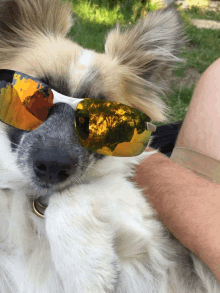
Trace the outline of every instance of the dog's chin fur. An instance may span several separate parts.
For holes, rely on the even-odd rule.
[[[136,165],[154,152],[148,152],[136,157],[124,158],[98,155],[80,147],[73,127],[74,110],[67,105],[57,104],[48,118],[40,127],[31,132],[20,131],[1,122],[0,127],[0,293],[7,293],[111,293],[215,293],[220,292],[219,286],[214,276],[206,265],[174,239],[158,220],[153,209],[131,179]],[[71,10],[67,4],[61,4],[59,0],[0,0],[0,68],[20,71],[41,80],[60,93],[81,98],[100,98],[119,102],[137,107],[150,116],[153,120],[164,121],[168,111],[160,96],[168,90],[167,73],[178,59],[177,54],[180,46],[183,41],[180,17],[174,9],[170,8],[151,13],[130,30],[121,32],[119,28],[111,31],[107,37],[104,54],[100,54],[84,49],[65,37],[72,25]],[[36,176],[33,165],[36,152],[42,149],[64,154],[69,158],[71,170],[69,176],[61,182],[44,182]],[[40,198],[47,203],[44,220],[37,216],[32,210],[32,199]]]

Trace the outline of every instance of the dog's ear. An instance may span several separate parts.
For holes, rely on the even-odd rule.
[[[162,121],[166,121],[167,108],[159,96],[165,94],[169,87],[169,83],[166,81],[168,72],[177,61],[182,61],[177,57],[180,46],[184,40],[181,19],[179,14],[174,8],[168,7],[168,8],[149,13],[146,17],[140,20],[132,29],[121,32],[119,27],[109,33],[106,40],[105,49],[106,53],[122,67],[123,77],[126,91],[125,95],[126,103],[131,104],[145,111],[153,120]]]
[[[37,37],[37,35],[58,36],[64,37],[70,29],[72,25],[72,11],[70,5],[61,2],[61,0],[0,0],[0,62],[3,62],[2,58],[7,59],[8,56],[12,60],[14,56],[19,53],[20,48],[31,45],[31,37]]]

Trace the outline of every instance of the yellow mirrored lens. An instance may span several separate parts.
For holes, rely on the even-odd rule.
[[[34,129],[41,125],[47,116],[48,110],[52,106],[53,106],[52,102],[53,98],[52,92],[45,91],[43,83],[41,84],[33,79],[29,78],[25,75],[16,73],[13,75],[13,79],[12,83],[3,81],[0,82],[0,119],[5,123],[20,129],[29,131]]]
[[[81,145],[88,149],[104,155],[121,156],[134,156],[139,154],[144,151],[149,140],[151,132],[146,130],[146,121],[149,121],[149,117],[140,111],[131,107],[114,102],[92,99],[86,99],[78,104],[75,114],[76,115],[75,126]]]

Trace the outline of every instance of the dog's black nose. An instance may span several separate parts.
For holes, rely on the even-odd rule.
[[[71,170],[71,166],[76,165],[77,165],[76,159],[73,161],[66,151],[64,151],[60,149],[39,149],[34,153],[33,160],[33,166],[36,176],[46,182],[51,183],[58,183],[65,180],[70,176]]]

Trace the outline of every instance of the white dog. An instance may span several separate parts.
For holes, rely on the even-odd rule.
[[[134,167],[144,158],[147,153],[131,158],[106,156],[90,151],[79,144],[74,125],[74,110],[67,104],[59,103],[52,108],[46,121],[32,131],[22,131],[0,121],[0,293],[7,293],[108,293],[112,292],[121,293],[213,293],[220,292],[220,288],[212,272],[195,256],[174,239],[159,222],[152,208],[132,181]],[[110,32],[107,37],[104,54],[99,54],[81,47],[65,37],[72,24],[71,11],[68,5],[56,0],[0,0],[0,69],[7,69],[24,73],[45,83],[58,92],[69,97],[102,99],[115,101],[141,109],[154,120],[161,121],[165,118],[166,107],[159,96],[167,90],[166,73],[178,59],[176,55],[182,40],[182,32],[179,14],[173,9],[169,8],[151,13],[130,30],[122,32],[118,28]],[[39,203],[34,207],[40,209],[40,204],[47,206],[43,219],[33,211],[33,200]],[[3,111],[4,91],[1,90],[1,111]]]

